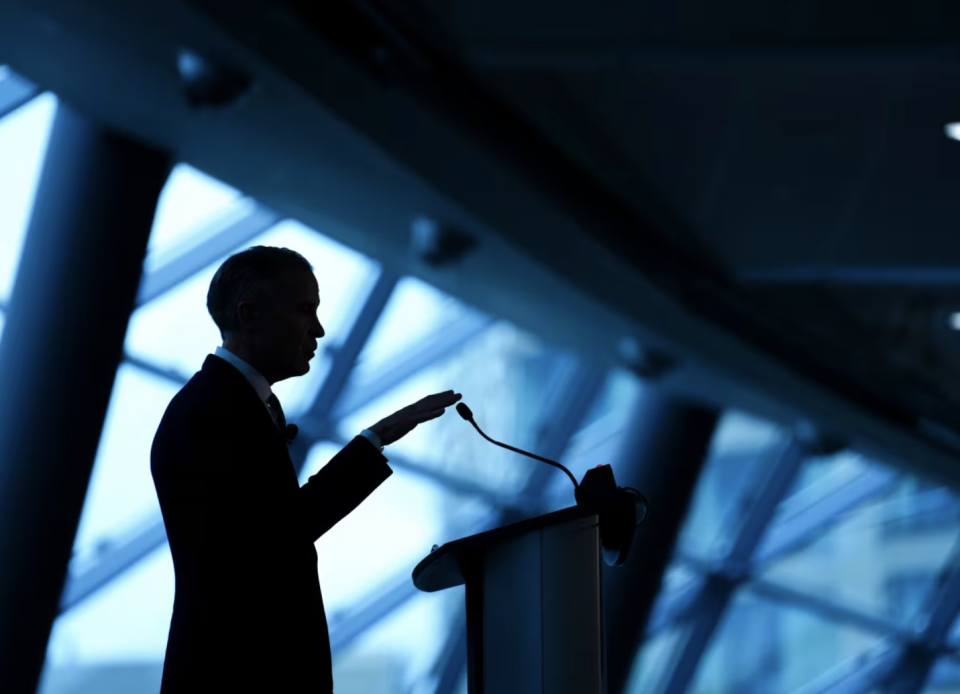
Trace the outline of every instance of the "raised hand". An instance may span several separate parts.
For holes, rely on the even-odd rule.
[[[453,405],[461,399],[462,395],[451,390],[427,396],[409,406],[405,407],[373,425],[370,429],[379,436],[382,445],[386,446],[398,440],[414,429],[419,424],[441,416],[447,408]]]

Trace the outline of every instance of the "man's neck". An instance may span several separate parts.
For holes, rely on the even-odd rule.
[[[270,375],[262,366],[255,352],[242,342],[227,339],[223,341],[222,347],[241,359],[264,376],[270,385],[272,386],[274,382]]]

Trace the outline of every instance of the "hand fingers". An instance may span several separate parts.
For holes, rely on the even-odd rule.
[[[454,404],[462,398],[462,395],[451,390],[427,396],[395,413],[392,417],[396,420],[412,419],[419,422],[435,418],[443,414],[446,408]]]
[[[459,399],[461,395],[452,390],[441,392],[428,395],[421,399],[421,402],[425,401],[438,400],[438,401],[453,400]]]
[[[458,401],[462,398],[462,394],[451,391],[430,395],[420,400],[417,404],[422,406],[426,409],[431,410],[443,407],[449,407]]]

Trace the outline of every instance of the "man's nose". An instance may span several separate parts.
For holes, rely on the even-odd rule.
[[[317,321],[311,332],[312,336],[318,339],[325,336],[325,331],[322,325],[319,321]]]

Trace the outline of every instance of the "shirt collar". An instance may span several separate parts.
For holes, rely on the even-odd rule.
[[[235,367],[247,380],[252,386],[262,401],[266,402],[268,398],[272,393],[272,389],[267,379],[254,368],[246,362],[222,346],[218,346],[215,351],[215,355],[223,359]]]

